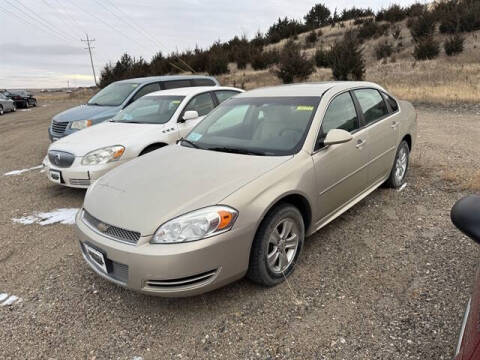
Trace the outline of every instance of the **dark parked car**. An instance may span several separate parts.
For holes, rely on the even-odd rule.
[[[27,108],[31,106],[35,106],[37,105],[37,101],[35,97],[29,92],[25,90],[8,90],[3,92],[4,95],[15,102],[16,107],[22,107]]]
[[[455,360],[476,360],[480,359],[480,288],[480,268],[477,272],[472,295],[467,305],[455,354]],[[451,210],[451,218],[454,225],[466,235],[476,242],[480,244],[480,196],[468,196],[458,201]]]
[[[51,141],[57,140],[74,132],[105,121],[112,118],[120,111],[139,98],[149,93],[156,91],[187,87],[206,86],[219,86],[218,82],[214,77],[195,75],[178,75],[176,76],[165,76],[147,77],[130,79],[114,82],[102,89],[87,102],[87,104],[74,107],[54,116],[49,129],[49,136]]]

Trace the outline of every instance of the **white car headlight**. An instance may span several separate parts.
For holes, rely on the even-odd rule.
[[[222,233],[231,229],[238,215],[238,211],[232,208],[225,206],[212,206],[191,212],[173,219],[165,223],[159,227],[152,238],[151,243],[160,244],[188,242],[202,239]]]
[[[94,124],[93,123],[92,120],[79,120],[77,121],[73,121],[71,125],[71,129],[81,130],[90,126]]]
[[[125,151],[125,147],[118,145],[113,146],[109,146],[104,148],[97,149],[86,154],[82,159],[81,164],[84,165],[95,165],[108,163],[114,161],[119,160]]]

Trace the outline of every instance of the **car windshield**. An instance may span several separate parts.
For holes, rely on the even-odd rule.
[[[145,96],[136,101],[128,106],[114,117],[111,121],[118,122],[136,123],[159,124],[163,124],[169,121],[184,98],[183,96]]]
[[[108,106],[118,106],[122,104],[125,100],[139,85],[138,83],[130,83],[113,83],[109,85],[100,91],[89,100],[87,104],[91,105]]]
[[[266,155],[277,156],[294,154],[301,149],[321,97],[256,97],[254,98],[233,98],[219,106],[212,112],[189,133],[182,145],[210,150],[257,155]]]

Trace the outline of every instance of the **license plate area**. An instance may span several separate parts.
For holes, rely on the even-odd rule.
[[[50,179],[54,182],[58,183],[62,183],[62,176],[60,171],[56,170],[50,170]]]
[[[104,254],[98,250],[93,248],[90,246],[86,244],[84,244],[86,254],[91,261],[93,263],[98,267],[106,274],[108,273],[106,261],[106,258]]]

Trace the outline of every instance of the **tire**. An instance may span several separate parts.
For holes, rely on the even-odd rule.
[[[14,112],[16,112],[16,108],[17,109],[15,104],[14,104],[11,111]]]
[[[410,151],[407,141],[403,140],[397,149],[393,166],[389,177],[386,183],[387,186],[393,188],[399,188],[404,184],[406,175],[408,170],[409,160],[409,155]]]
[[[254,238],[250,255],[249,266],[247,273],[247,278],[256,283],[268,287],[276,285],[284,281],[294,270],[296,262],[301,252],[303,246],[305,234],[305,228],[303,218],[299,210],[294,206],[287,203],[279,204],[269,212],[262,222]],[[292,224],[288,232],[288,224]],[[293,235],[296,235],[296,244],[294,239]],[[282,265],[282,259],[287,260]],[[272,261],[268,261],[269,255]]]
[[[4,114],[4,111],[3,106],[0,105],[0,116]]]
[[[29,105],[28,100],[25,100],[24,103],[24,108],[28,109],[29,107]]]
[[[37,106],[37,104],[36,100],[34,100],[32,106],[35,107]]]

